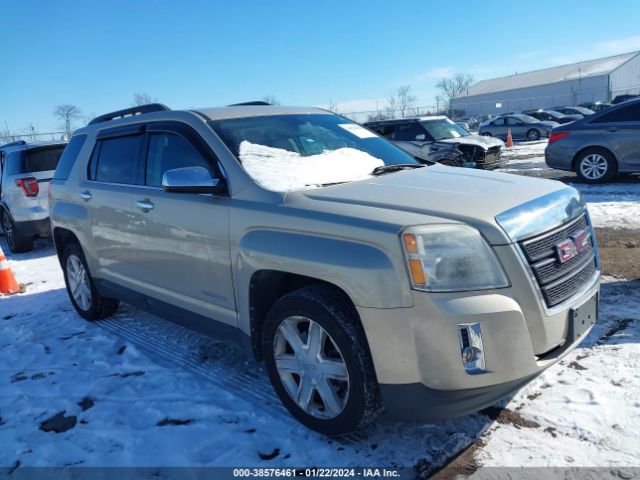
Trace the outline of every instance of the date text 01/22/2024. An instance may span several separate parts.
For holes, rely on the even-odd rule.
[[[293,477],[334,478],[358,477],[367,478],[389,478],[400,477],[400,473],[396,470],[383,468],[362,468],[358,469],[352,468],[308,468],[304,469],[284,468],[265,468],[253,469],[242,468],[233,470],[233,477]]]

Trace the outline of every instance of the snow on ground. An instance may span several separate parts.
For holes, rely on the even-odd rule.
[[[640,455],[640,338],[640,281],[630,282],[606,277],[602,290],[600,323],[596,325],[582,345],[563,360],[560,365],[552,367],[516,394],[505,407],[540,426],[494,425],[485,436],[486,445],[476,453],[476,459],[481,466],[572,467],[637,466]]]
[[[26,293],[0,299],[0,467],[81,465],[102,466],[372,466],[411,467],[419,461],[435,467],[472,442],[492,423],[489,418],[481,414],[429,425],[408,424],[380,420],[369,431],[336,441],[310,431],[291,418],[280,404],[260,366],[239,356],[232,348],[125,305],[111,319],[90,323],[77,316],[68,300],[60,268],[50,241],[38,240],[35,252],[8,257],[12,270],[20,282],[31,282]],[[45,426],[69,430],[59,433],[40,430],[41,423],[49,421]]]
[[[346,439],[332,440],[307,430],[289,417],[277,400],[261,367],[243,359],[233,349],[126,305],[111,319],[93,323],[85,322],[73,310],[66,293],[59,264],[49,241],[39,240],[33,253],[10,256],[10,264],[19,282],[31,282],[26,293],[0,299],[0,466],[59,466],[63,465],[128,466],[372,466],[411,467],[419,462],[433,469],[484,434],[487,445],[477,453],[481,465],[634,465],[640,455],[640,424],[637,413],[640,401],[640,344],[638,284],[609,279],[603,287],[602,319],[586,341],[560,365],[556,365],[516,395],[506,406],[540,426],[523,429],[479,414],[433,424],[421,425],[380,420],[366,431]],[[45,425],[65,432],[44,431],[39,427]]]
[[[640,176],[634,176],[621,182],[615,180],[610,183],[599,185],[591,185],[580,183],[576,177],[567,171],[568,178],[563,180],[568,184],[579,190],[587,203],[594,226],[603,227],[640,229]],[[508,173],[515,173],[534,172],[538,176],[557,176],[559,171],[546,166],[544,159],[544,151],[547,141],[516,143],[513,148],[503,150],[505,157],[509,158],[509,165],[499,170]]]

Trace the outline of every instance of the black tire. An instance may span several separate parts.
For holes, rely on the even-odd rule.
[[[526,133],[527,140],[532,141],[536,141],[540,139],[541,138],[541,134],[539,130],[535,129],[531,129]]]
[[[22,235],[17,229],[13,220],[6,209],[2,209],[2,228],[6,237],[8,246],[12,253],[24,253],[33,250],[34,237]]]
[[[65,249],[62,258],[62,265],[66,287],[70,299],[76,311],[85,319],[91,321],[98,320],[110,316],[117,310],[119,303],[118,299],[111,298],[100,295],[95,286],[95,282],[91,276],[85,257],[80,246],[76,243],[71,243]],[[90,301],[88,307],[81,306],[75,298],[70,285],[69,274],[70,265],[69,263],[71,257],[80,261],[83,266],[90,293]]]
[[[295,418],[309,428],[326,435],[342,435],[358,430],[375,420],[383,412],[383,407],[376,376],[365,335],[354,306],[339,290],[329,286],[318,284],[297,290],[282,297],[274,303],[267,316],[263,332],[263,349],[267,371],[275,391],[284,405]],[[288,393],[277,369],[274,350],[276,335],[282,322],[295,316],[301,316],[312,320],[323,328],[338,349],[348,373],[348,392],[342,412],[330,419],[317,418],[301,408]],[[318,395],[319,399],[320,392],[316,389],[312,395]]]
[[[617,173],[617,161],[609,151],[605,149],[596,147],[587,149],[580,153],[576,159],[575,164],[575,171],[579,178],[587,183],[594,184],[606,183],[612,179]],[[601,165],[602,169],[599,170],[597,174],[589,175],[588,164],[595,165],[593,164]],[[603,171],[605,173],[599,173]]]

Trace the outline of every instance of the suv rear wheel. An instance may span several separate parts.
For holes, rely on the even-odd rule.
[[[576,161],[576,173],[581,179],[588,183],[603,183],[608,181],[616,174],[617,168],[617,164],[615,158],[606,150],[598,148],[592,148],[586,150],[580,154]]]
[[[307,427],[327,435],[338,435],[348,433],[363,427],[374,420],[383,410],[374,369],[365,336],[354,307],[339,291],[325,285],[313,285],[290,293],[277,300],[268,314],[264,328],[263,346],[268,374],[277,394],[292,415]]]
[[[78,313],[84,318],[88,320],[97,320],[112,315],[117,309],[119,302],[117,299],[105,297],[101,296],[95,287],[95,284],[89,272],[83,252],[78,244],[73,243],[65,248],[62,259],[62,263],[65,283],[71,302]]]
[[[2,210],[2,228],[5,234],[9,248],[14,253],[24,253],[32,250],[33,248],[34,237],[22,235],[17,229],[12,219],[7,210]]]

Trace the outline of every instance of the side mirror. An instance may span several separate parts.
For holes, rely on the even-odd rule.
[[[422,141],[426,140],[426,135],[424,134],[417,134],[415,138],[416,141]]]
[[[206,168],[194,166],[195,167],[185,167],[168,170],[163,174],[162,183],[163,190],[167,192],[186,193],[204,193],[217,194],[226,193],[226,186],[224,182],[213,178],[210,173]]]

